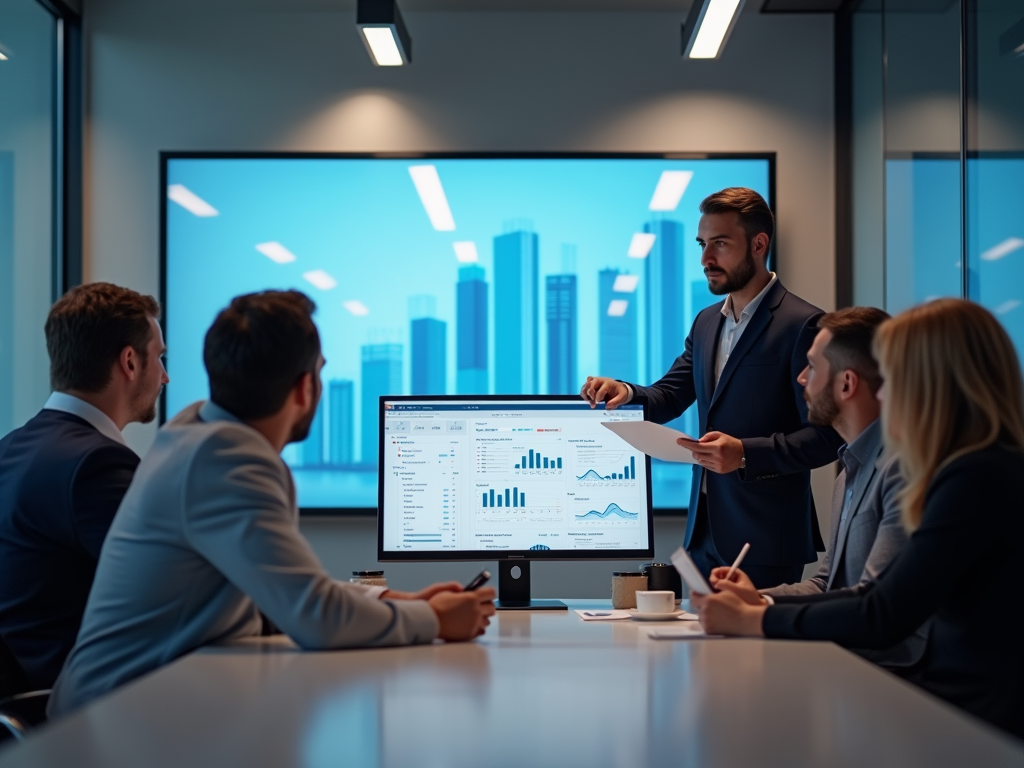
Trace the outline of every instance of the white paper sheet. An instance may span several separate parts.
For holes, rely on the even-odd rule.
[[[648,630],[647,634],[651,639],[660,640],[712,639],[724,637],[721,635],[710,635],[706,634],[700,624],[696,622],[688,622],[678,625],[673,625],[669,627],[662,625]]]
[[[631,615],[628,611],[624,610],[602,609],[576,609],[575,612],[585,621],[605,621],[626,620],[630,619]]]
[[[711,594],[713,590],[704,578],[700,571],[686,552],[682,547],[678,547],[671,557],[671,561],[692,592],[699,594]]]
[[[675,441],[680,438],[694,439],[684,433],[665,426],[646,421],[612,421],[601,423],[635,448],[654,458],[677,463],[696,463],[690,450],[678,445]]]
[[[632,615],[636,613],[636,609],[623,610],[609,609],[575,609],[575,613],[581,617],[584,621],[612,621],[630,619]],[[698,615],[684,611],[673,618],[683,621],[689,621],[696,622],[698,619]]]

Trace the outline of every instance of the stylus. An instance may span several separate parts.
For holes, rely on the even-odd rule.
[[[750,544],[746,542],[729,570],[724,580],[728,582],[743,560],[750,548]]]
[[[491,577],[490,573],[486,569],[482,571],[467,584],[463,589],[463,591],[473,591],[481,587],[489,581]]]

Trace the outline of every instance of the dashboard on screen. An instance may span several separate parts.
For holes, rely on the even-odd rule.
[[[578,399],[382,399],[378,539],[380,559],[491,558],[510,552],[528,553],[531,557],[584,555],[624,556],[649,551],[652,531],[648,458],[605,427],[602,422],[644,420],[643,405],[626,405],[612,412],[593,408]]]
[[[396,157],[320,154],[163,154],[163,301],[170,381],[164,396],[165,419],[209,393],[202,357],[203,336],[215,316],[235,295],[269,289],[300,289],[315,300],[324,356],[323,396],[307,440],[287,447],[283,454],[294,475],[303,512],[371,511],[378,505],[379,397],[395,395],[577,395],[588,374],[647,384],[659,379],[682,351],[692,318],[719,298],[709,293],[695,238],[701,199],[727,186],[753,187],[772,203],[774,155],[713,155],[689,157],[652,155],[463,155]],[[654,461],[650,469],[655,508],[682,509],[689,495],[690,467]],[[698,430],[693,408],[675,426],[692,434]]]

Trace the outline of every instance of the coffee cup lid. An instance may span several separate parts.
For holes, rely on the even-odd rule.
[[[616,577],[641,577],[646,575],[641,571],[615,571],[611,574]]]
[[[368,577],[383,576],[384,572],[383,570],[354,570],[351,574],[355,577]]]
[[[667,563],[652,562],[649,563],[645,563],[640,566],[643,569],[654,567],[670,567]]]

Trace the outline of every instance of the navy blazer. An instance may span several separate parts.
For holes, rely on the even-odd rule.
[[[817,332],[817,321],[824,312],[791,293],[777,280],[751,317],[715,387],[715,362],[723,320],[723,300],[699,312],[685,341],[685,350],[662,379],[648,387],[634,385],[635,401],[647,403],[647,418],[660,424],[673,420],[697,401],[700,435],[713,430],[742,439],[747,468],[726,474],[707,473],[707,499],[710,526],[717,551],[728,562],[736,556],[746,541],[752,545],[746,562],[759,565],[790,566],[814,561],[816,549],[823,550],[810,485],[810,470],[834,462],[842,440],[832,428],[809,425],[803,391],[795,379],[807,364],[806,354]],[[696,511],[704,469],[694,464],[689,509]],[[697,515],[689,514],[684,545],[689,548]]]
[[[51,688],[78,633],[104,539],[140,460],[132,450],[100,433],[84,419],[61,411],[44,409],[27,423],[0,439],[0,634],[23,669],[33,689]]]

